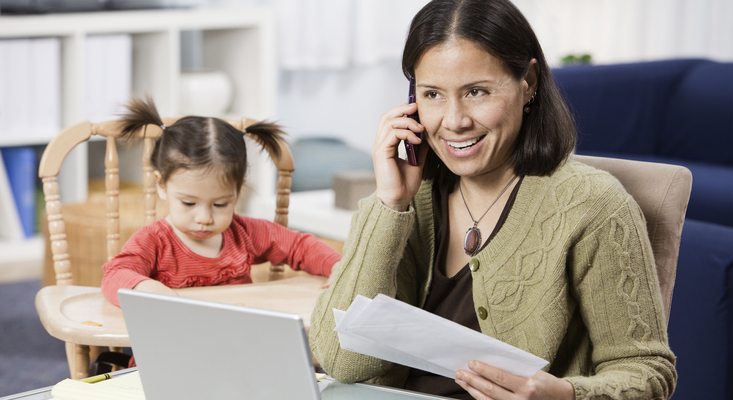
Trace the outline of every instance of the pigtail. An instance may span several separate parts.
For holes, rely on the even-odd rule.
[[[285,134],[280,125],[274,123],[264,122],[259,122],[247,127],[243,132],[251,134],[254,140],[258,143],[278,160],[281,154],[280,147],[278,140],[282,139]]]
[[[146,125],[151,124],[159,126],[163,126],[163,122],[151,97],[147,94],[145,100],[138,97],[133,96],[126,106],[126,111],[121,115],[122,129],[122,138],[131,138],[136,131]]]

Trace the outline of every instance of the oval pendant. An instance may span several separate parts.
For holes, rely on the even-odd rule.
[[[464,237],[464,250],[467,255],[472,256],[478,253],[480,247],[481,241],[481,233],[479,229],[475,227],[470,227],[467,231]]]

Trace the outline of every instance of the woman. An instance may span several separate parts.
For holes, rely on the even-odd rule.
[[[575,128],[551,77],[539,43],[524,16],[507,0],[434,0],[414,17],[403,53],[403,71],[416,79],[417,102],[395,108],[382,116],[372,152],[377,180],[377,193],[360,202],[360,212],[354,217],[341,266],[337,267],[333,285],[319,299],[311,322],[311,345],[315,356],[333,377],[345,382],[368,381],[457,398],[498,399],[669,398],[676,382],[675,359],[667,343],[665,320],[653,257],[641,210],[618,182],[608,174],[566,159],[575,145]],[[469,364],[470,371],[457,371],[455,381],[339,349],[331,308],[346,310],[357,293],[372,298],[379,293],[389,295],[523,349],[549,361],[548,367],[529,378],[518,377],[476,361]],[[420,143],[419,162],[415,167],[396,157],[400,140]],[[421,123],[404,116],[418,111]]]

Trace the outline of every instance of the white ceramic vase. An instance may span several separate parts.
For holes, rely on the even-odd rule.
[[[232,100],[233,92],[232,82],[224,71],[210,70],[201,70],[190,72],[182,72],[180,76],[180,98],[179,107],[181,115],[216,116],[223,116],[229,108]]]

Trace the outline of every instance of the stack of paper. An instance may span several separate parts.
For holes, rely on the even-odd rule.
[[[53,399],[63,400],[144,400],[145,398],[139,372],[136,371],[118,376],[112,379],[94,383],[87,383],[69,379],[65,379],[54,386],[52,390]]]
[[[530,377],[546,366],[548,362],[522,350],[451,321],[384,295],[380,294],[372,300],[362,296],[357,296],[347,311],[333,309],[336,322],[335,330],[338,334],[341,348],[447,377],[453,379],[457,370],[468,370],[468,361],[476,360],[519,376]]]

